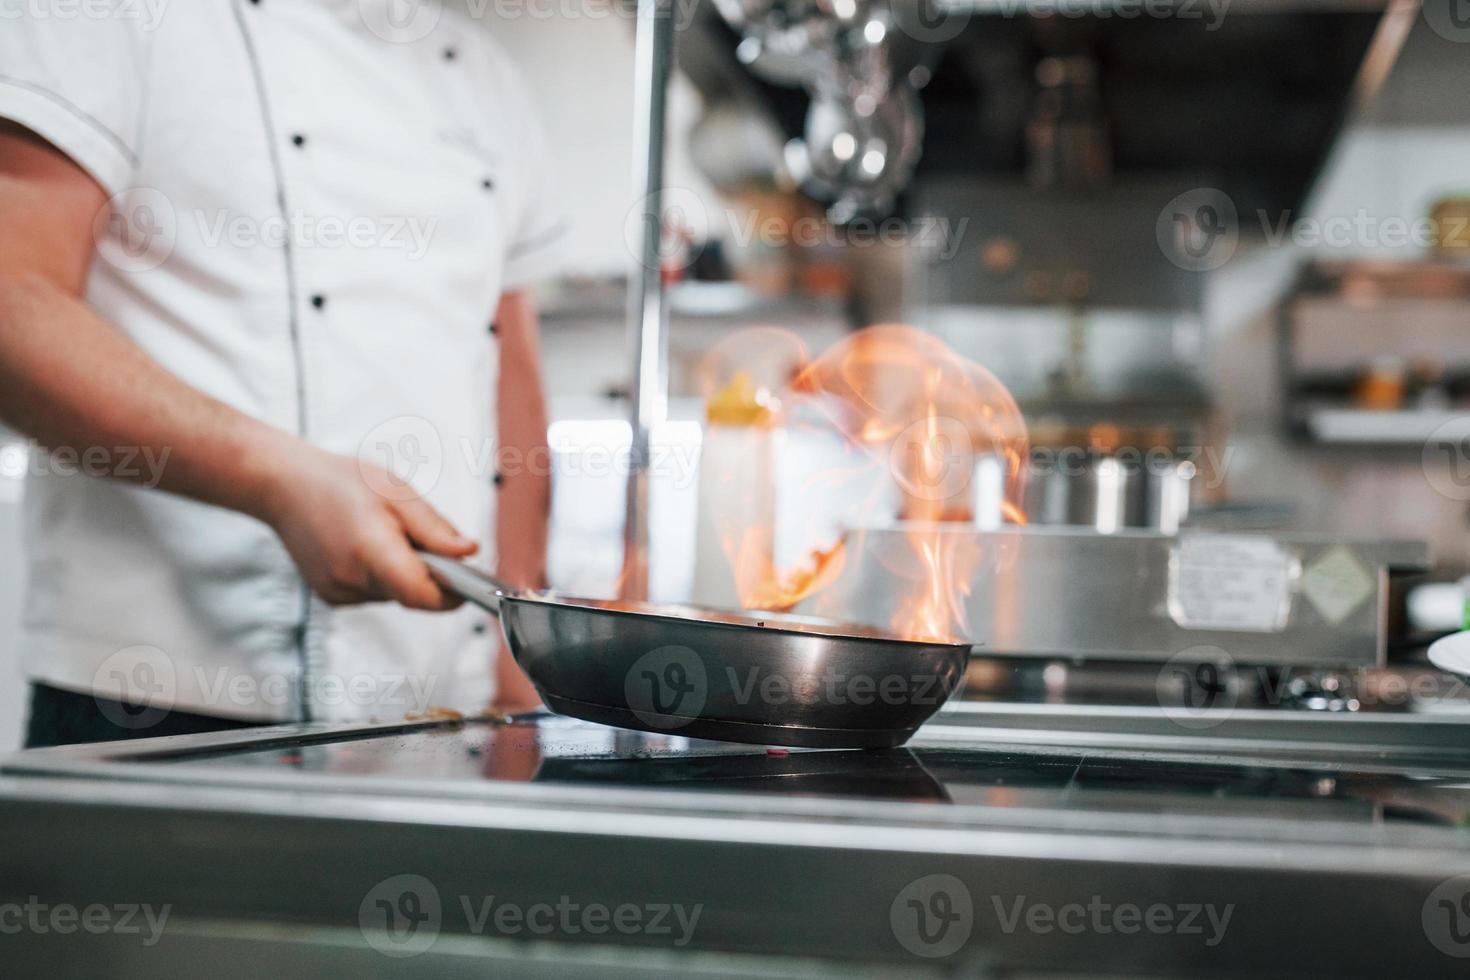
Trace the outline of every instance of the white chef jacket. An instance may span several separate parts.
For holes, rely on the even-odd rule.
[[[217,399],[328,449],[390,466],[488,554],[493,542],[495,341],[492,320],[500,295],[550,273],[562,224],[550,188],[547,147],[526,88],[484,23],[442,4],[395,0],[122,0],[111,5],[32,0],[0,12],[0,115],[39,133],[86,170],[114,199],[94,227],[98,253],[86,285],[86,300],[166,368]],[[436,615],[385,604],[333,609],[311,596],[281,543],[266,525],[235,512],[80,472],[42,453],[24,490],[30,586],[22,635],[32,679],[61,688],[158,706],[247,719],[396,717],[427,704],[476,709],[491,696],[497,630],[474,608]]]

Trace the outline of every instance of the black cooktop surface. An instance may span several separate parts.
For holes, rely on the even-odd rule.
[[[1377,766],[1349,767],[1218,752],[1131,752],[1105,748],[1009,744],[994,739],[928,738],[922,733],[906,748],[877,751],[783,750],[626,731],[543,715],[506,725],[473,720],[457,726],[295,744],[235,747],[175,756],[165,761],[199,767],[408,780],[527,782],[622,789],[753,794],[900,801],[934,804],[1208,816],[1257,816],[1361,822],[1410,822],[1447,826],[1470,824],[1470,776],[1448,770],[1438,775]]]

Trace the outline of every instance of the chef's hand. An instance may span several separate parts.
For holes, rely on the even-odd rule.
[[[128,447],[166,462],[158,467],[117,466],[114,476],[211,504],[259,517],[274,527],[314,590],[331,602],[356,602],[393,599],[417,608],[443,609],[453,605],[412,550],[412,544],[457,559],[477,550],[427,505],[384,473],[324,452],[199,390],[167,369],[85,302],[88,273],[95,263],[97,221],[110,196],[85,170],[29,130],[0,121],[0,410],[0,421],[52,449],[66,448],[90,461],[95,447]],[[369,482],[391,487],[389,497],[371,490]]]
[[[460,606],[460,599],[439,586],[414,548],[460,560],[476,552],[477,545],[459,533],[443,516],[385,470],[362,461],[301,444],[292,455],[292,465],[275,475],[261,513],[279,535],[308,584],[324,600],[335,605],[390,600],[414,609],[445,610]]]

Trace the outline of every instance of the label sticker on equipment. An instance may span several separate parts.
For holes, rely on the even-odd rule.
[[[1302,580],[1302,591],[1326,621],[1333,624],[1339,624],[1355,611],[1376,591],[1374,578],[1348,548],[1339,545],[1328,551],[1307,568]]]
[[[1285,629],[1290,609],[1291,584],[1298,566],[1290,554],[1273,540],[1258,537],[1215,535],[1191,535],[1180,539],[1170,560],[1169,612],[1181,628],[1255,632],[1279,632]]]

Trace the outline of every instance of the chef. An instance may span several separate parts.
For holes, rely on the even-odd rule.
[[[449,6],[385,0],[233,0],[84,4],[39,0],[0,14],[0,417],[35,444],[24,507],[29,581],[20,640],[32,683],[30,745],[205,731],[280,721],[394,718],[433,706],[464,710],[535,703],[483,612],[457,604],[432,578],[415,549],[484,563],[520,586],[542,579],[550,482],[531,286],[552,271],[563,226],[549,178],[549,152],[527,89],[485,23]]]

